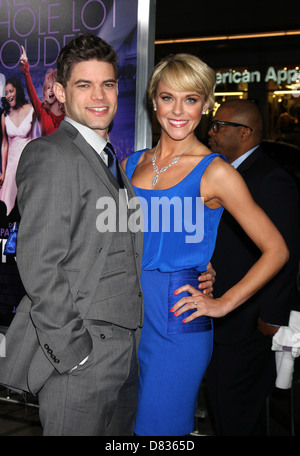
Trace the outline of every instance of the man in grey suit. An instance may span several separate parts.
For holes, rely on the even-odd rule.
[[[6,335],[6,357],[0,359],[0,383],[14,390],[31,392],[39,395],[40,417],[45,435],[132,435],[136,408],[138,368],[137,363],[137,348],[143,317],[143,301],[139,278],[141,265],[142,234],[118,229],[118,219],[115,230],[106,231],[99,226],[101,199],[115,201],[117,218],[120,201],[128,219],[129,212],[124,195],[126,191],[129,199],[135,195],[124,171],[117,165],[118,176],[113,176],[110,165],[114,158],[111,146],[107,144],[108,130],[116,112],[118,91],[116,55],[113,49],[99,37],[83,35],[74,39],[62,49],[57,63],[58,77],[54,92],[60,102],[64,103],[66,117],[56,132],[49,136],[32,141],[23,151],[17,172],[18,202],[21,218],[18,237],[17,262],[26,293],[18,308],[17,313]]]

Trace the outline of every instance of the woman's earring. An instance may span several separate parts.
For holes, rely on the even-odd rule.
[[[155,106],[154,109],[153,107],[154,111],[157,111],[157,108]]]

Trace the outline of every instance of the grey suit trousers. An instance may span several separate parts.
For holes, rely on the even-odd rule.
[[[102,436],[133,435],[133,430],[137,401],[137,369],[137,347],[140,335],[140,329],[133,331],[109,324],[97,325],[87,326],[93,341],[93,350],[85,364],[77,367],[74,371],[61,375],[55,369],[52,374],[39,393],[40,417],[45,436]]]

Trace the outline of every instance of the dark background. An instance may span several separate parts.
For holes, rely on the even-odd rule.
[[[246,2],[238,1],[225,1],[177,0],[173,1],[163,0],[156,0],[156,31],[155,40],[170,39],[222,36],[267,32],[295,30],[300,30],[300,4],[296,2],[286,4],[272,1],[254,0]],[[155,54],[157,60],[169,53],[186,52],[197,55],[213,68],[226,67],[237,64],[241,65],[282,64],[282,54],[290,64],[299,64],[300,58],[300,35],[294,36],[283,36],[272,38],[258,38],[234,40],[222,39],[218,41],[209,41],[196,43],[156,45]]]
[[[156,39],[161,39],[195,37],[272,31],[279,30],[295,30],[300,28],[300,5],[296,2],[287,2],[285,3],[266,0],[253,0],[246,2],[236,0],[230,1],[179,0],[156,0]]]

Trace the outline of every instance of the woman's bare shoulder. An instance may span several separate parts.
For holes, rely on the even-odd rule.
[[[225,159],[220,156],[216,156],[210,163],[206,169],[205,172],[206,176],[210,177],[223,178],[231,175],[237,173],[237,172]]]

